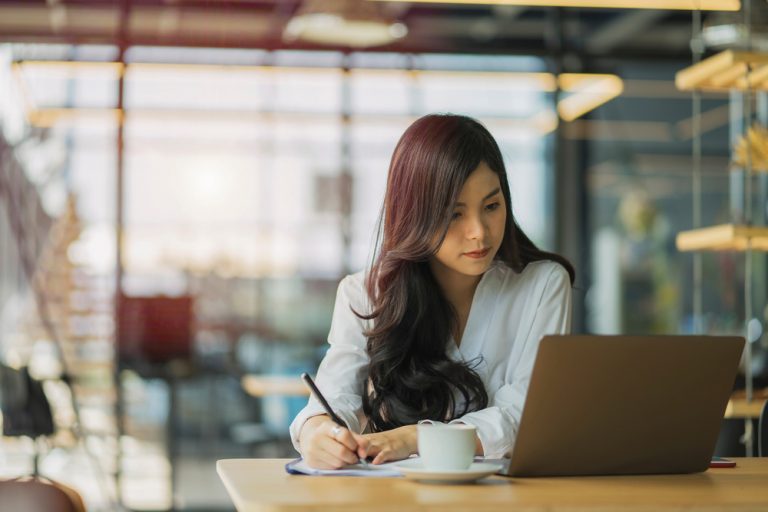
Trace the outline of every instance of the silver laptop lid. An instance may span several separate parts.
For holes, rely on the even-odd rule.
[[[744,344],[742,337],[690,336],[585,336],[545,336],[541,341],[507,474],[516,476],[595,475],[686,473],[706,470],[714,449],[724,413],[736,375]]]

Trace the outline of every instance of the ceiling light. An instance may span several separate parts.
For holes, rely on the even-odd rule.
[[[739,11],[741,7],[741,0],[377,0],[375,1],[422,3],[464,4],[485,5],[515,5],[533,7],[562,7],[585,8],[615,8],[638,9],[685,10],[730,11]]]
[[[746,24],[741,13],[717,13],[707,17],[701,32],[701,39],[707,49],[719,50],[724,49],[739,49],[764,52],[768,50],[768,5],[764,2],[757,2],[752,5],[749,25]]]
[[[404,37],[408,31],[405,25],[384,15],[380,5],[359,0],[307,0],[299,9],[295,16],[288,22],[283,33],[283,39],[287,42],[298,40],[325,45],[361,48],[385,45]]]

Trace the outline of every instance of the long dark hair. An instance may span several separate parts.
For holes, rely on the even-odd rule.
[[[369,379],[363,397],[363,407],[372,431],[382,431],[428,419],[445,421],[488,406],[488,396],[482,381],[471,363],[452,361],[447,354],[447,344],[457,321],[456,312],[439,287],[428,265],[429,258],[436,253],[448,228],[453,207],[467,178],[482,161],[498,176],[507,209],[504,237],[496,257],[519,273],[532,261],[553,260],[564,266],[573,281],[574,271],[570,263],[561,256],[539,250],[519,227],[512,214],[510,191],[502,155],[494,139],[483,125],[469,117],[445,114],[424,116],[413,123],[401,137],[394,151],[390,165],[375,258],[366,280],[367,291],[372,307],[370,315],[357,314],[362,318],[374,320],[372,328],[366,332],[369,362]]]

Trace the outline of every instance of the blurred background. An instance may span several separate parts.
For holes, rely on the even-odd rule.
[[[431,112],[454,112],[477,117],[496,136],[506,161],[516,219],[537,244],[568,256],[576,267],[574,332],[609,334],[738,334],[751,341],[717,451],[724,456],[752,454],[752,406],[766,398],[767,249],[768,179],[766,172],[768,103],[762,82],[768,71],[768,4],[762,0],[609,0],[401,2],[357,0],[0,0],[0,374],[4,437],[0,437],[0,479],[39,473],[77,489],[90,510],[233,510],[215,471],[215,460],[228,457],[293,457],[287,427],[307,399],[297,374],[315,371],[323,355],[338,280],[368,265],[391,153],[399,136],[414,119]],[[26,373],[41,381],[53,420],[49,429],[33,421],[26,430],[9,419]],[[705,83],[685,71],[719,57]]]

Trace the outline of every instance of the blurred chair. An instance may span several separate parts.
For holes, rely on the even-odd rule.
[[[5,511],[22,512],[86,512],[85,505],[79,494],[73,489],[60,483],[36,478],[0,481],[0,508]]]
[[[16,369],[0,364],[0,411],[2,415],[2,435],[10,437],[28,437],[34,440],[53,435],[55,430],[51,408],[41,382],[31,377],[27,367]],[[34,450],[32,476],[0,481],[0,510],[18,512],[85,512],[83,500],[74,489],[39,476],[39,454]]]

